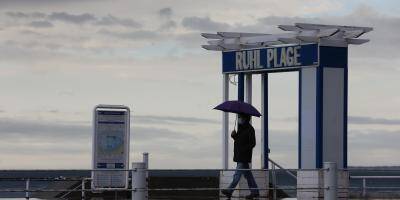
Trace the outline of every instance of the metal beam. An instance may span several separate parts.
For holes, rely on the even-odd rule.
[[[371,27],[342,26],[336,25],[312,24],[300,23],[296,23],[293,25],[281,25],[277,26],[282,30],[287,31],[282,33],[276,34],[256,33],[234,32],[202,33],[202,36],[210,40],[208,41],[208,45],[203,45],[202,47],[208,50],[223,51],[247,49],[289,44],[314,43],[318,43],[322,46],[330,46],[345,47],[351,44],[359,45],[370,41],[366,39],[357,39],[362,35],[373,30]]]

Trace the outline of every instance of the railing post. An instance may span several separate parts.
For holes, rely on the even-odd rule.
[[[29,200],[28,199],[30,198],[29,187],[30,189],[30,179],[28,178],[27,180],[26,178],[25,187],[26,185],[25,190],[26,190],[25,195],[25,199]]]
[[[81,199],[84,200],[85,198],[85,180],[83,177],[81,185]]]
[[[136,163],[132,163],[132,200],[147,200],[147,195],[146,172],[147,171],[145,167],[147,165],[143,162],[140,162]]]
[[[362,181],[363,181],[362,184],[362,197],[366,197],[366,178],[363,178]]]
[[[135,180],[134,182],[133,177],[135,173],[136,169],[132,168],[134,167],[134,165],[132,162],[131,175],[131,200],[134,200],[134,197],[133,197],[135,193],[133,192],[135,192],[134,189],[134,184]]]
[[[145,164],[145,186],[146,190],[148,187],[148,177],[149,161],[149,154],[148,152],[144,152],[143,155],[143,161]],[[145,192],[146,199],[148,199],[148,190],[147,190]]]
[[[148,152],[144,152],[143,155],[143,161],[145,164],[145,168],[148,169],[149,155],[149,153]]]
[[[337,198],[337,168],[336,163],[332,162],[325,162],[324,165],[324,199],[327,200],[336,200]]]
[[[275,163],[272,163],[272,178],[273,194],[273,200],[276,200],[277,198],[276,178],[276,167]]]

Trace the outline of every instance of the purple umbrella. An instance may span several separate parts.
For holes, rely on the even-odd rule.
[[[226,112],[228,112],[240,114],[245,114],[253,116],[260,117],[261,115],[259,111],[254,107],[250,104],[240,101],[227,101],[215,107],[214,109],[219,110]]]

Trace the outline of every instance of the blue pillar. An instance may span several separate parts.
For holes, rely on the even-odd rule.
[[[348,92],[348,66],[347,64],[344,70],[344,107],[343,126],[343,132],[344,142],[343,161],[344,168],[347,168],[348,166],[348,138],[347,140],[348,134]]]
[[[316,159],[316,168],[322,168],[323,164],[323,155],[324,151],[323,146],[323,128],[324,114],[323,103],[324,99],[323,97],[324,81],[323,77],[324,73],[323,66],[319,66],[316,70],[316,137],[316,155],[315,153]]]
[[[238,100],[243,102],[244,100],[244,75],[243,73],[239,73],[238,76]]]
[[[262,115],[261,119],[262,139],[261,156],[262,154],[262,168],[264,169],[268,169],[269,165],[269,157],[268,128],[269,130],[268,121],[268,75],[267,73],[263,73],[261,78],[261,85],[262,83],[261,92],[262,97],[261,108]]]

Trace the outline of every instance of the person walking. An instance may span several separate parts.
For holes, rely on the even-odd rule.
[[[251,116],[244,114],[238,114],[238,128],[237,132],[234,130],[231,135],[234,141],[234,154],[233,161],[237,163],[236,170],[231,183],[227,189],[223,189],[221,192],[230,199],[235,188],[239,182],[242,175],[246,178],[248,185],[250,189],[250,195],[246,196],[246,199],[252,199],[259,196],[259,192],[258,187],[251,171],[245,169],[250,169],[249,164],[251,164],[252,158],[252,151],[256,144],[255,133],[254,129],[250,123]]]

